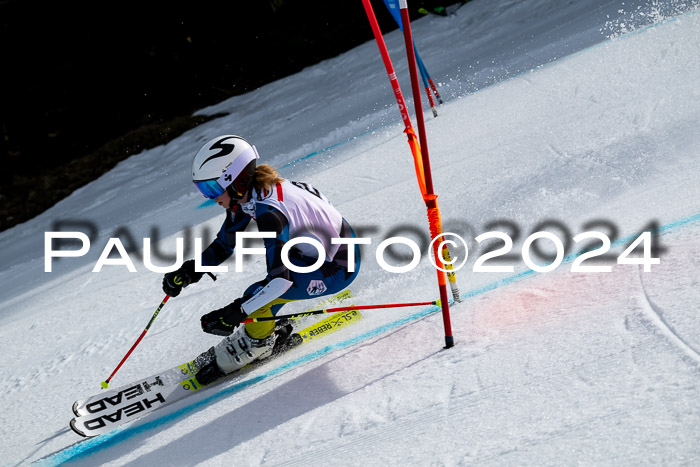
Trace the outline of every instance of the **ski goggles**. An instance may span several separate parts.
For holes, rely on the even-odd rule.
[[[194,182],[198,190],[202,193],[204,197],[211,199],[215,199],[222,195],[225,191],[225,188],[221,186],[217,180],[205,180],[207,181]]]
[[[212,179],[200,181],[194,181],[194,184],[203,196],[210,199],[215,199],[223,194],[228,186],[234,183],[236,179],[250,162],[259,158],[256,148],[253,146],[241,154],[235,159],[218,179]],[[237,199],[241,199],[245,193],[240,193],[237,189],[232,198]]]

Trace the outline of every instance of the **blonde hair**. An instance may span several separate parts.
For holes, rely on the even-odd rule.
[[[283,182],[284,178],[280,177],[276,170],[271,166],[267,164],[263,164],[256,167],[254,175],[254,179],[253,184],[257,191],[270,190],[273,185]]]

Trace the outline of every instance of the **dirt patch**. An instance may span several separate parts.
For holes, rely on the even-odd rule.
[[[144,150],[166,144],[190,129],[226,114],[216,114],[209,116],[182,116],[164,122],[145,125],[105,144],[91,153],[32,176],[14,175],[8,186],[1,186],[0,203],[0,232],[34,217],[68,196],[77,189],[89,183],[113,168],[119,162]]]

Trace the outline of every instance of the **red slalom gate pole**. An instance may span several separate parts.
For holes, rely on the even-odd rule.
[[[418,82],[416,61],[407,9],[406,0],[400,0],[400,5],[410,69],[411,73],[411,79],[417,118],[421,135],[419,144],[415,140],[415,135],[400,87],[384,41],[371,5],[370,0],[362,0],[367,16],[390,80],[405,126],[414,160],[419,187],[428,211],[428,217],[430,225],[431,238],[435,239],[442,234],[442,228],[439,209],[437,205],[437,196],[434,192],[427,148],[427,142]],[[446,285],[445,274],[442,270],[436,269],[440,294],[440,306],[442,311],[445,333],[445,347],[450,349],[454,344],[449,309],[449,304]],[[439,251],[438,242],[434,242],[435,265],[440,264],[440,256],[446,259],[450,255],[446,250],[443,254]],[[455,300],[459,300],[454,273],[450,273],[450,280]],[[451,265],[447,264],[448,271]]]
[[[411,81],[420,143],[426,190],[424,197],[430,223],[431,237],[434,239],[442,233],[440,213],[437,203],[437,196],[434,191],[422,105],[416,58],[407,4],[407,0],[399,0],[400,9]],[[438,278],[445,335],[446,349],[454,345],[448,299],[445,272],[436,268]],[[433,246],[436,265],[440,263],[441,252],[437,242],[433,242]]]
[[[425,184],[423,174],[422,159],[419,157],[420,149],[416,134],[413,128],[407,108],[397,77],[372,7],[369,0],[362,0],[375,40],[377,44],[390,81],[405,128],[404,131],[407,135],[408,139],[408,143],[414,158],[414,164],[418,182],[422,194],[425,194]]]
[[[387,304],[369,305],[357,306],[348,306],[316,310],[293,314],[278,316],[255,318],[250,318],[243,321],[240,323],[249,323],[265,321],[275,321],[289,318],[320,314],[342,312],[340,311],[357,310],[379,309],[404,307],[418,306],[435,305],[439,302],[433,301],[428,302],[419,302],[409,303]]]
[[[406,129],[412,129],[412,125],[398,80],[380,30],[370,0],[362,0],[365,10],[369,20],[372,31],[379,48],[380,54],[384,63],[387,73],[389,77],[391,86],[394,92],[401,115],[403,121]]]

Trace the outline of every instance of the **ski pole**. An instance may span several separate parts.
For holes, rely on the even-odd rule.
[[[106,390],[109,386],[109,382],[127,359],[143,338],[153,323],[163,307],[166,304],[170,297],[169,295],[165,295],[165,296],[148,323],[142,333],[107,379],[101,383],[101,387]],[[174,276],[173,282],[178,285],[182,284],[182,279],[178,276]],[[211,272],[206,273],[215,281],[216,277]]]
[[[322,309],[286,315],[278,316],[255,318],[250,318],[243,321],[240,323],[249,323],[265,321],[273,321],[319,314],[332,313],[351,310],[357,310],[376,309],[389,308],[432,305],[439,305],[439,299],[438,301],[390,304],[369,305],[357,306],[350,306]]]
[[[163,307],[170,297],[169,295],[165,295],[165,297],[160,304],[153,315],[151,319],[139,337],[107,379],[101,383],[102,389],[107,389],[109,386],[109,382],[116,373],[127,359],[143,338],[156,318]],[[174,282],[178,284],[179,277],[176,277]]]

